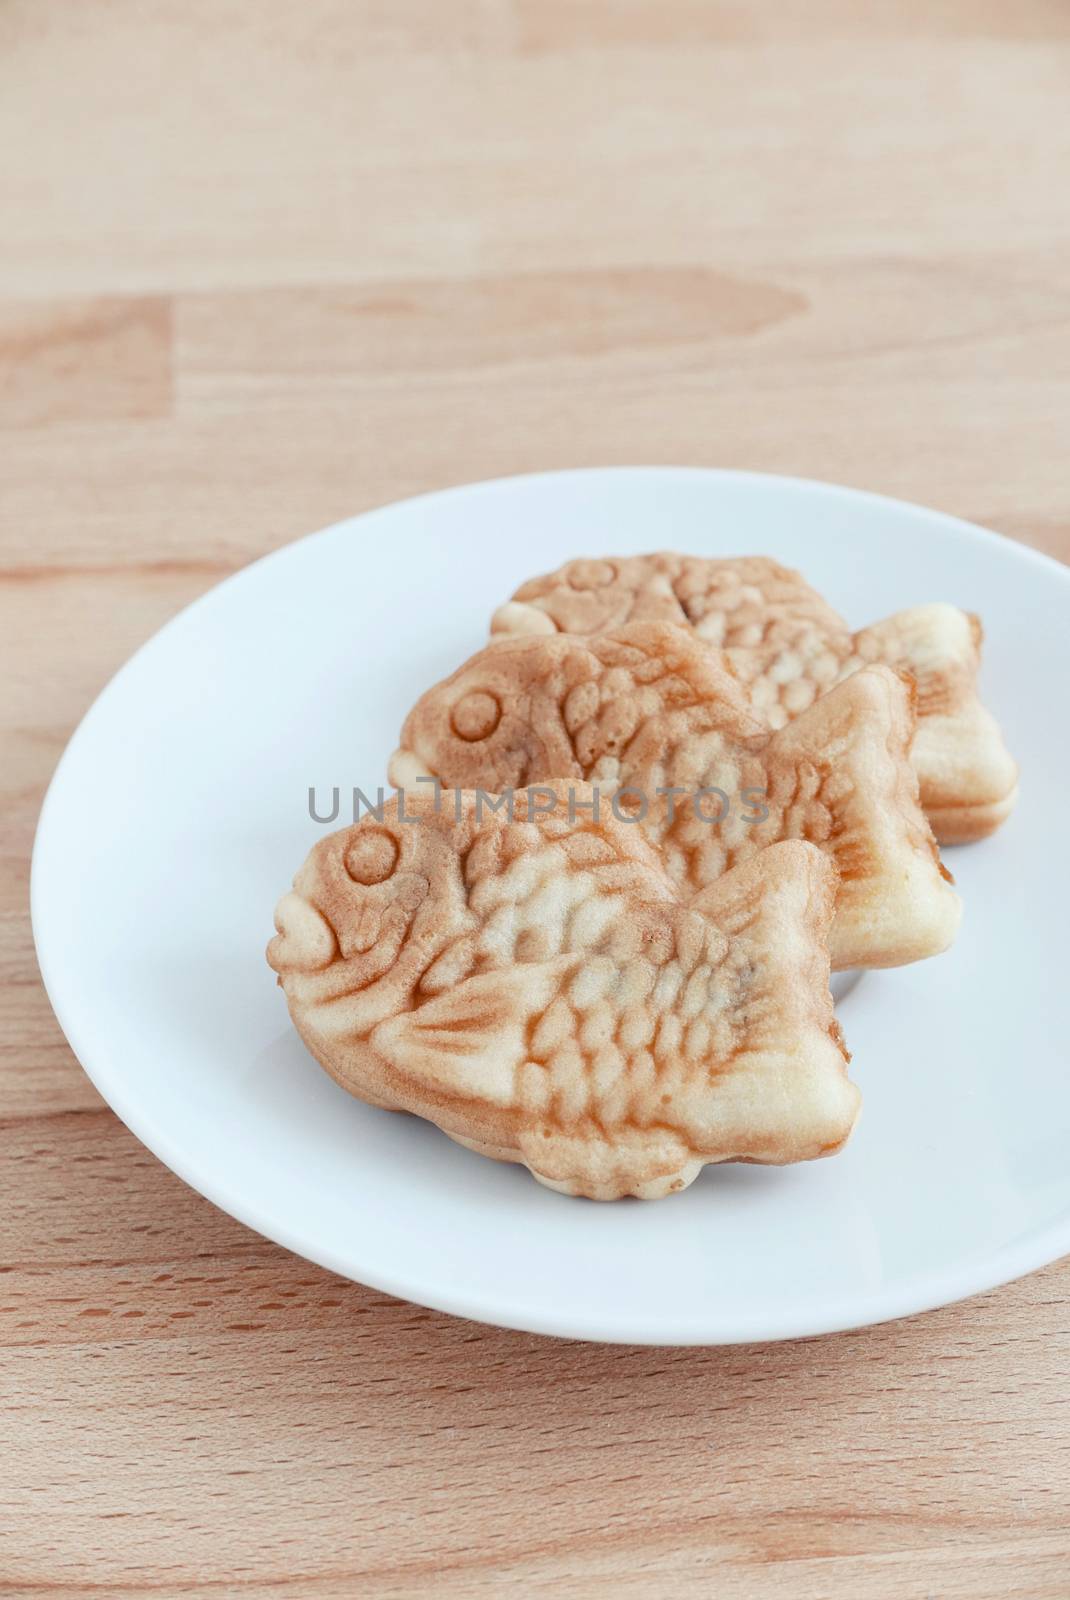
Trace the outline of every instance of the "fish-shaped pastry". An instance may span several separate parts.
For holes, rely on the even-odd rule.
[[[961,912],[920,803],[909,753],[914,724],[909,683],[884,665],[854,673],[775,734],[754,712],[747,691],[725,658],[679,625],[635,623],[587,637],[538,633],[494,640],[448,678],[424,694],[407,718],[388,772],[393,785],[414,792],[422,780],[497,793],[564,778],[596,785],[603,803],[634,819],[662,853],[669,876],[684,895],[703,891],[727,870],[781,839],[801,838],[817,844],[833,858],[840,876],[831,944],[833,968],[893,966],[939,953],[952,942]]]
[[[576,560],[522,585],[492,618],[492,635],[564,632],[588,636],[640,620],[672,622],[689,628],[710,645],[726,651],[760,715],[778,728],[808,709],[817,698],[862,666],[880,662],[911,675],[916,685],[917,727],[912,754],[923,804],[938,841],[951,845],[988,836],[1007,818],[1016,800],[1018,775],[995,720],[981,702],[977,688],[982,636],[980,619],[946,603],[923,604],[856,632],[796,573],[765,557],[709,558],[659,553],[632,557]]]
[[[536,794],[521,796],[512,819],[471,792],[406,795],[317,843],[276,909],[277,934],[267,949],[297,1028],[312,1054],[347,1090],[377,1106],[414,1112],[481,1154],[525,1164],[540,1181],[566,1193],[602,1199],[663,1196],[686,1187],[706,1163],[732,1159],[780,1164],[830,1154],[844,1145],[856,1118],[860,1096],[845,1074],[846,1053],[832,1007],[826,939],[835,893],[835,869],[820,849],[799,841],[777,844],[721,878],[689,905],[682,904],[641,829],[610,817],[570,816],[570,801],[593,804],[591,790],[561,784],[542,794],[530,819],[520,813]]]

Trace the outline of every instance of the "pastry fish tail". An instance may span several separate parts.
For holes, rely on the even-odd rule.
[[[921,800],[939,842],[949,844],[969,842],[994,832],[1012,811],[1017,795],[1017,767],[1007,750],[996,721],[979,698],[977,683],[982,641],[981,620],[949,604],[934,603],[905,610],[854,635],[855,660],[886,663],[911,675],[917,688],[917,726],[911,758],[919,777]]]
[[[611,930],[615,957],[588,957],[567,991],[574,1027],[560,1058],[573,1064],[571,1082],[521,1126],[516,1144],[522,1159],[539,1181],[563,1192],[598,1199],[655,1198],[684,1190],[707,1163],[737,1160],[779,1164],[829,1155],[844,1145],[857,1117],[860,1096],[845,1074],[846,1053],[829,994],[828,932],[833,914],[836,872],[829,858],[810,844],[795,841],[774,845],[722,877],[688,907],[666,901],[631,904],[632,942],[623,926]],[[563,1011],[549,1015],[533,1040],[536,1048],[557,1042]]]
[[[832,968],[896,966],[943,952],[955,938],[961,909],[920,804],[917,779],[909,759],[914,723],[909,683],[886,666],[874,666],[856,672],[772,738],[764,754],[771,793],[780,797],[783,836],[799,834],[821,844],[839,870],[839,885],[831,940]]]
[[[769,847],[703,889],[690,904],[719,934],[727,954],[712,978],[708,1029],[697,1032],[708,1052],[702,1071],[690,1071],[681,1098],[689,1138],[704,1160],[738,1159],[779,1164],[831,1154],[843,1146],[857,1119],[861,1096],[845,1072],[849,1058],[830,995],[828,938],[834,915],[837,872],[828,856],[811,844],[792,839]],[[685,1052],[696,1037],[693,1023],[684,1035]]]

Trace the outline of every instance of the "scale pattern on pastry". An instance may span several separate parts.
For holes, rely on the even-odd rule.
[[[492,619],[492,634],[596,634],[633,621],[665,621],[688,627],[707,644],[724,650],[750,692],[755,709],[774,727],[782,727],[835,685],[864,665],[883,663],[913,676],[917,687],[917,730],[912,754],[924,807],[940,843],[965,843],[991,834],[1009,815],[1017,795],[1017,770],[993,718],[976,692],[983,632],[979,619],[945,603],[917,606],[855,633],[798,574],[765,557],[703,558],[665,552],[634,557],[576,560],[522,585]]]
[[[591,790],[556,784],[531,817],[489,811],[473,793],[408,795],[317,843],[276,910],[277,935],[267,949],[297,1028],[316,1059],[348,1090],[374,1105],[417,1113],[481,1154],[525,1164],[540,1181],[566,1193],[601,1199],[660,1197],[686,1187],[708,1161],[785,1163],[831,1154],[846,1142],[860,1101],[845,1072],[847,1055],[829,996],[827,934],[833,911],[835,869],[820,849],[801,841],[782,842],[752,857],[684,906],[641,829],[610,817],[569,816],[569,795],[593,805]]]
[[[753,711],[747,691],[723,656],[680,626],[646,621],[583,637],[555,633],[499,638],[422,697],[405,721],[388,773],[394,786],[413,792],[421,781],[495,793],[567,779],[596,785],[601,805],[639,824],[685,897],[707,889],[726,872],[782,839],[806,839],[829,853],[840,874],[830,948],[834,968],[892,966],[940,953],[954,940],[961,908],[939,859],[908,755],[914,726],[909,683],[884,665],[860,669],[775,734]]]

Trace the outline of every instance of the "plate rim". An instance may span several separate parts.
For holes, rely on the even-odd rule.
[[[38,817],[31,854],[30,909],[35,951],[43,987],[74,1057],[109,1107],[144,1146],[190,1188],[255,1233],[344,1278],[410,1302],[492,1326],[559,1338],[666,1347],[711,1346],[767,1342],[845,1332],[939,1309],[1008,1284],[1070,1253],[1070,1212],[976,1262],[922,1274],[896,1292],[872,1293],[826,1303],[820,1317],[809,1311],[723,1316],[715,1305],[700,1318],[667,1318],[582,1312],[570,1318],[514,1295],[503,1297],[480,1291],[433,1291],[403,1272],[365,1271],[297,1229],[264,1222],[254,1205],[216,1173],[203,1174],[181,1146],[126,1094],[123,1079],[78,1041],[86,1036],[62,996],[62,981],[49,953],[41,879],[55,811],[72,754],[84,742],[99,711],[147,652],[198,608],[255,569],[291,553],[296,548],[396,510],[506,488],[521,489],[539,482],[634,476],[687,477],[783,487],[854,502],[863,501],[938,523],[958,538],[999,547],[1069,585],[1070,568],[1053,557],[990,529],[921,503],[817,479],[742,469],[653,463],[551,469],[459,483],[374,506],[292,540],[240,566],[180,608],[126,658],[87,705],[64,748],[49,781]]]

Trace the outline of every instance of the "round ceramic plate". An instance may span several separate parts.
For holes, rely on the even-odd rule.
[[[93,1082],[135,1134],[190,1185],[252,1228],[336,1272],[427,1305],[507,1326],[576,1337],[660,1343],[714,1343],[815,1334],[917,1312],[1004,1282],[1070,1251],[1070,986],[1053,980],[1065,946],[1064,818],[1070,757],[1053,713],[1070,674],[1070,571],[1020,546],[926,509],[816,483],[728,472],[635,468],[534,475],[451,490],[357,517],[277,552],[220,585],[172,621],[127,664],[91,708],[60,763],[41,816],[33,864],[33,917],[41,968],[58,1017]],[[306,1055],[263,957],[275,901],[324,827],[309,816],[309,788],[323,810],[334,786],[375,796],[404,714],[420,693],[483,643],[491,610],[523,579],[577,555],[668,548],[709,555],[767,553],[799,569],[856,627],[925,600],[949,600],[983,615],[987,636],[983,691],[1023,769],[1021,801],[1009,824],[987,842],[947,853],[966,905],[961,937],[946,957],[867,976],[840,1006],[865,1107],[854,1139],[837,1158],[784,1169],[712,1166],[681,1196],[606,1206],[559,1196],[523,1170],[471,1155],[426,1123],[371,1108],[349,1097]]]

